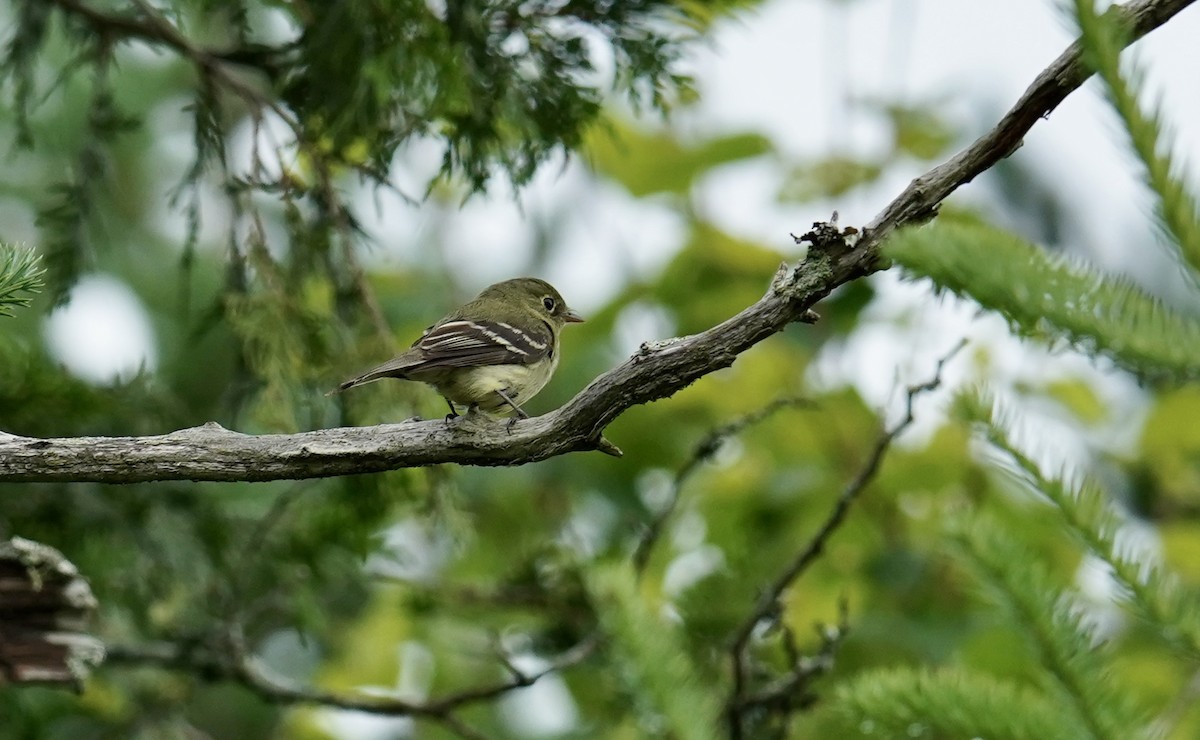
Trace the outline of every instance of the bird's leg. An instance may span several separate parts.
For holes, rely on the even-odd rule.
[[[451,422],[453,419],[458,418],[459,415],[453,404],[449,399],[444,397],[444,399],[448,405],[450,413],[446,415],[445,420],[447,422]]]
[[[507,424],[510,433],[512,428],[518,420],[529,418],[528,414],[511,398],[507,394],[504,389],[499,389],[495,391],[515,412],[515,416],[510,419]]]
[[[518,419],[525,419],[529,418],[528,414],[506,393],[506,389],[499,389],[495,391],[515,412]]]

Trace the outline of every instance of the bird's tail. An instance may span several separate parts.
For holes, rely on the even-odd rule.
[[[389,376],[385,374],[378,374],[373,371],[345,381],[329,391],[325,394],[327,397],[339,393],[348,389],[372,382]]]
[[[405,379],[407,370],[420,362],[418,358],[412,357],[405,353],[358,376],[345,381],[324,395],[328,396],[387,377]]]

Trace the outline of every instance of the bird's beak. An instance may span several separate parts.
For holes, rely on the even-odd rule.
[[[568,309],[562,316],[564,322],[571,323],[581,323],[585,321],[585,319],[572,309]]]

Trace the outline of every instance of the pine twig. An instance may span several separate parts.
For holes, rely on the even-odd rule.
[[[33,250],[4,244],[0,244],[0,316],[11,316],[13,308],[29,306],[31,300],[30,295],[37,292],[41,289],[44,271],[37,255]]]

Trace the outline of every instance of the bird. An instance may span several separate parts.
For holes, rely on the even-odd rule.
[[[330,395],[385,378],[419,381],[434,386],[450,407],[447,422],[459,416],[458,406],[500,415],[513,414],[510,425],[529,416],[521,406],[543,388],[550,379],[560,359],[559,332],[568,323],[584,322],[583,318],[566,304],[558,290],[544,280],[523,276],[490,285],[477,296],[429,327],[409,348],[392,359],[340,384]]]

